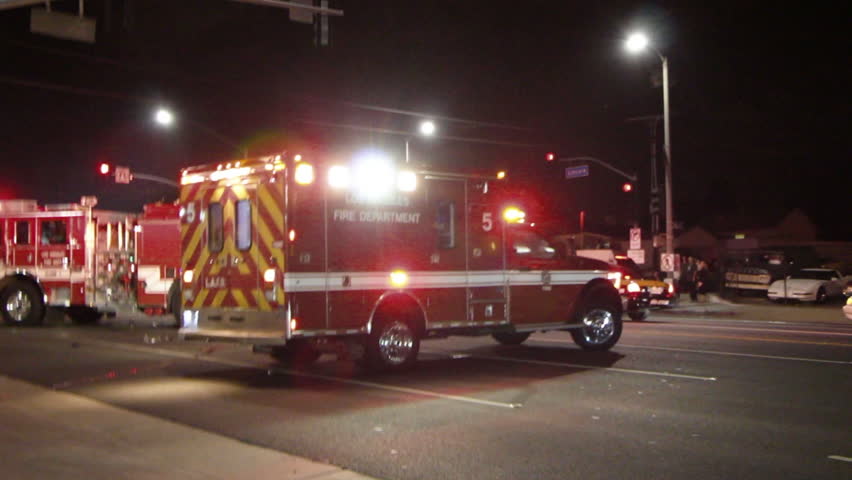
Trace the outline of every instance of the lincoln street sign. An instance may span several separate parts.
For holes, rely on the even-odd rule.
[[[589,175],[589,165],[581,165],[573,167],[565,167],[565,178],[568,179],[575,178],[584,177]]]

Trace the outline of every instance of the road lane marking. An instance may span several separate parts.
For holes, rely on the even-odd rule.
[[[737,356],[768,359],[797,361],[818,363],[837,364],[850,365],[852,361],[825,360],[800,357],[790,357],[730,352],[669,347],[660,347],[636,345],[618,343],[616,347],[656,350],[681,352],[688,353],[696,353],[720,355],[731,356]],[[533,338],[531,341],[568,344],[573,342],[566,340],[562,340],[538,338]]]
[[[783,328],[756,328],[732,326],[703,325],[667,324],[664,328],[708,329],[709,330],[727,330],[750,331],[760,332],[783,333],[797,333],[817,335],[852,337],[852,332],[835,332],[812,330],[794,330]],[[646,324],[655,326],[654,324]]]
[[[436,398],[480,405],[511,409],[521,408],[523,404],[498,402],[468,397],[406,387],[402,387],[374,382],[363,381],[293,370],[271,366],[258,365],[254,363],[210,357],[200,353],[186,353],[155,347],[146,347],[120,343],[113,343],[97,340],[77,340],[81,346],[87,344],[122,350],[127,350],[145,353],[151,353],[185,359],[198,360],[217,364],[262,370],[268,373],[283,374],[353,385],[364,386],[376,389],[405,393],[426,397]]]
[[[852,463],[852,458],[836,455],[831,455],[827,458],[834,460],[847,462]]]
[[[658,347],[626,344],[618,343],[617,347],[670,351],[690,353],[695,353],[744,357],[780,360],[785,360],[807,362],[833,364],[842,364],[847,365],[852,364],[852,361],[827,360],[799,357],[790,357],[766,355],[717,351],[708,350],[688,349],[668,347]]]
[[[273,367],[268,370],[274,373],[276,373],[306,377],[345,383],[398,392],[444,399],[490,406],[505,408],[520,408],[523,404],[497,402],[469,397],[441,393],[406,387],[402,387],[378,383],[351,379],[342,379],[338,377],[317,374],[313,374],[297,371]]]
[[[755,337],[732,335],[710,335],[694,334],[667,332],[666,336],[702,338],[730,339],[759,342],[780,343],[818,345],[827,346],[852,347],[852,343],[843,343],[829,342],[796,340],[776,339],[761,337]]]
[[[509,362],[551,366],[580,369],[610,371],[622,373],[687,379],[705,381],[718,381],[717,377],[698,376],[665,372],[640,370],[636,369],[629,369],[614,367],[602,367],[579,364],[536,360],[508,358],[495,356],[473,354],[466,357]],[[456,355],[446,351],[436,350],[428,350],[427,353],[437,353],[453,356]]]

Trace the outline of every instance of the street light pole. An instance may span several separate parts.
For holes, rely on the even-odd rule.
[[[424,137],[430,137],[435,134],[436,128],[434,122],[426,120],[426,121],[421,122],[418,128],[420,135]],[[409,146],[410,136],[406,136],[405,141],[405,162],[406,164],[410,163],[410,157]]]
[[[673,261],[673,222],[672,189],[670,127],[669,96],[668,65],[668,59],[650,44],[647,37],[641,33],[634,33],[628,37],[625,45],[628,50],[634,53],[640,52],[647,48],[651,49],[659,58],[662,64],[663,88],[664,153],[665,157],[664,164],[666,212],[666,252]],[[673,279],[673,272],[669,273],[668,278]]]
[[[671,154],[670,131],[669,94],[668,69],[668,62],[666,57],[657,52],[662,62],[663,90],[664,127],[665,179],[666,225],[666,253],[672,255],[674,251],[673,248],[673,219],[672,196],[672,167]]]

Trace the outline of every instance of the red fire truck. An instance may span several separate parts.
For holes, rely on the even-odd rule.
[[[35,200],[0,200],[0,313],[8,325],[32,325],[42,323],[48,306],[62,309],[76,322],[93,322],[104,313],[132,312],[140,309],[150,314],[164,313],[170,309],[167,294],[176,274],[180,260],[178,206],[171,204],[147,204],[141,217],[134,214],[94,209],[97,199],[84,196],[80,203],[39,206]]]
[[[0,200],[0,313],[7,324],[29,325],[42,323],[48,306],[64,309],[72,319],[83,322],[96,320],[102,312],[114,312],[136,307],[133,292],[133,230],[135,223],[135,215],[111,211],[93,209],[97,201],[94,197],[82,197],[80,204],[68,204],[40,206],[33,200]]]
[[[169,302],[179,301],[179,297],[175,296],[172,286],[180,266],[180,238],[179,207],[173,203],[155,203],[144,206],[143,212],[135,227],[135,238],[137,273],[136,278],[137,283],[136,292],[138,308],[149,314],[161,314],[171,310],[174,304]]]
[[[313,361],[321,352],[356,353],[374,367],[389,369],[409,368],[416,359],[421,338],[489,334],[502,344],[520,344],[534,331],[569,330],[577,344],[588,350],[607,350],[617,343],[622,331],[622,304],[608,265],[593,259],[562,256],[531,228],[522,206],[514,202],[499,177],[398,167],[376,152],[363,152],[347,163],[289,153],[185,168],[181,175],[182,301],[182,337],[247,342],[279,359]]]

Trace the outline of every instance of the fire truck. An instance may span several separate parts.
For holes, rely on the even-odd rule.
[[[174,304],[179,298],[172,287],[180,266],[180,239],[179,206],[173,203],[155,203],[143,206],[143,214],[138,220],[134,229],[135,233],[136,262],[137,266],[136,281],[136,296],[138,308],[148,314],[162,314],[170,311],[178,305]]]
[[[146,204],[142,215],[95,209],[96,197],[83,197],[79,204],[38,205],[35,200],[0,200],[0,312],[6,325],[35,325],[43,322],[47,307],[62,309],[74,322],[87,323],[95,321],[105,313],[132,312],[140,309],[150,314],[160,314],[170,310],[167,294],[180,266],[178,206],[171,204]]]
[[[133,234],[135,215],[119,212],[95,209],[96,197],[83,197],[80,203],[39,206],[35,200],[0,200],[0,312],[5,323],[15,325],[32,325],[42,323],[48,306],[62,308],[74,321],[89,322],[96,320],[104,312],[115,312],[136,307],[133,292]]]
[[[378,152],[364,151],[343,162],[288,153],[184,168],[180,177],[182,338],[246,342],[280,360],[312,362],[323,352],[351,355],[378,369],[405,369],[415,362],[422,339],[455,335],[492,335],[500,344],[520,344],[536,331],[567,330],[583,350],[607,350],[617,343],[622,331],[622,303],[614,284],[619,274],[598,260],[558,254],[532,227],[523,206],[514,201],[502,175],[480,175],[395,165]]]

